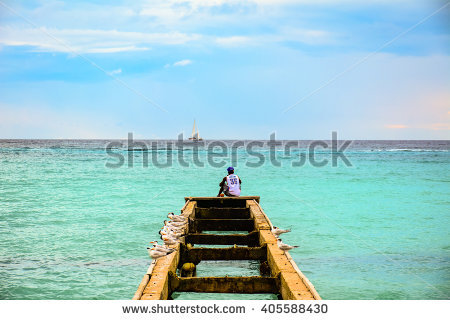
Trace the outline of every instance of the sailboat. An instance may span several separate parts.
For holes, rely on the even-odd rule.
[[[191,136],[189,139],[189,140],[196,141],[201,141],[204,140],[200,137],[198,127],[196,127],[196,123],[194,118],[194,123]]]

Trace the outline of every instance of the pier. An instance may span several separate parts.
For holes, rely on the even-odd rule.
[[[185,198],[185,204],[181,210],[181,215],[188,218],[189,222],[186,227],[186,235],[181,243],[172,246],[176,251],[151,263],[132,300],[165,300],[170,299],[173,292],[181,292],[227,293],[246,294],[269,293],[277,295],[279,299],[288,300],[320,300],[321,298],[311,283],[300,270],[292,259],[289,253],[279,249],[277,245],[277,240],[271,231],[272,224],[259,204],[260,198],[256,196],[246,197],[191,197]],[[207,260],[258,260],[260,265],[260,276],[228,277],[196,277],[196,265]],[[204,231],[231,231],[237,233],[231,234],[211,234]],[[202,247],[202,245],[220,245],[225,247]]]

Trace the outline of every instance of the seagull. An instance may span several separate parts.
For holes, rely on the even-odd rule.
[[[158,231],[159,234],[168,233],[179,233],[184,234],[184,229],[176,228],[168,226],[165,226],[161,228],[162,229]]]
[[[169,253],[173,252],[176,249],[166,247],[165,245],[159,245],[158,246],[157,241],[151,241],[153,242],[149,242],[153,244],[153,248],[158,251]]]
[[[186,217],[185,217],[178,215],[174,215],[174,213],[172,212],[170,213],[169,213],[167,217],[173,221],[176,222],[186,222]]]
[[[169,232],[185,234],[185,228],[176,227],[172,226],[169,225],[168,227],[167,225],[160,229],[165,232]]]
[[[165,235],[161,235],[161,239],[163,240],[165,245],[174,245],[181,242],[179,241],[181,240],[172,237],[170,236]]]
[[[172,248],[158,247],[153,246],[151,249],[153,249],[158,252],[168,254],[169,254],[176,250]]]
[[[164,235],[174,237],[172,238],[177,238],[177,239],[183,236],[185,234],[181,233],[175,232],[168,230],[169,231],[160,230],[160,235]]]
[[[164,220],[164,225],[166,225],[167,227],[167,225],[171,226],[178,227],[178,228],[183,227],[185,226],[187,222],[176,222]]]
[[[173,227],[181,229],[185,227],[187,224],[187,222],[168,222],[167,225],[169,227]]]
[[[186,233],[184,228],[177,228],[170,226],[164,226],[159,232],[160,234],[164,234],[162,233],[168,234],[180,236],[185,234]]]
[[[284,251],[288,251],[292,249],[299,247],[297,246],[291,246],[282,242],[283,241],[279,238],[278,237],[277,242],[279,249],[283,250]]]
[[[158,241],[152,241],[148,243],[152,243],[155,247],[164,247],[164,245],[160,245],[159,246]]]
[[[184,237],[185,236],[181,234],[167,233],[165,234],[163,233],[160,235],[164,237],[165,236],[175,239],[173,240],[181,240],[179,239]]]
[[[149,255],[152,259],[156,260],[169,254],[170,253],[166,252],[159,251],[154,248],[147,248],[148,250]]]
[[[278,238],[281,234],[286,233],[291,231],[290,229],[284,230],[280,229],[277,227],[273,226],[273,228],[271,230],[274,235],[274,236]]]
[[[183,226],[187,223],[187,220],[180,221],[164,220],[164,224],[166,225]]]

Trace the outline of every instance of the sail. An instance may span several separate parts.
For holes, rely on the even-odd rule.
[[[197,126],[196,128],[196,123],[194,118],[194,123],[191,135],[192,136],[188,139],[190,140],[199,141],[197,140],[202,140],[202,139],[199,135],[199,131]]]
[[[195,121],[194,119],[194,123],[191,135],[191,138],[195,138],[195,137],[196,131],[195,133],[196,129],[196,126]]]

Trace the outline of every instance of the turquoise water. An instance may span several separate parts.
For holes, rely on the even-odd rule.
[[[242,179],[243,195],[260,195],[262,206],[274,225],[293,229],[282,238],[285,243],[301,245],[290,253],[300,267],[324,299],[447,299],[450,295],[450,241],[449,234],[450,206],[450,142],[442,142],[378,142],[365,141],[353,146],[346,154],[354,166],[348,167],[340,162],[338,167],[327,166],[318,168],[308,164],[294,168],[289,164],[298,152],[287,155],[280,154],[281,168],[268,163],[255,169],[242,164],[251,157],[238,149],[236,172]],[[157,239],[157,233],[167,212],[180,210],[186,196],[215,196],[226,167],[214,168],[206,162],[204,167],[183,167],[176,163],[169,168],[142,167],[142,153],[134,153],[135,166],[110,169],[104,166],[111,159],[102,148],[106,142],[0,141],[0,299],[131,299],[150,262],[146,250],[147,242]],[[214,264],[214,275],[253,275],[257,267],[250,262],[240,262],[236,265]],[[217,299],[217,295],[180,294],[179,299]],[[204,264],[199,270],[206,274],[212,270]],[[184,157],[192,164],[191,153],[187,150]],[[199,158],[206,159],[205,151],[200,149]],[[157,151],[164,158],[167,151]]]

